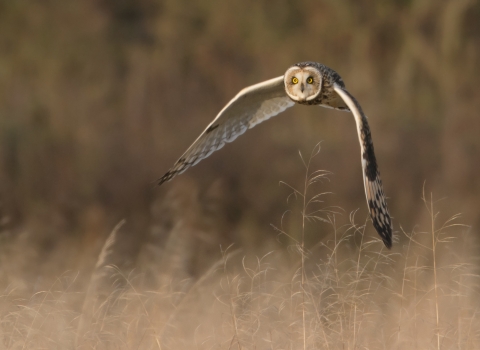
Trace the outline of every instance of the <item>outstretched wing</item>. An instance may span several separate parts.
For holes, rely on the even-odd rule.
[[[290,100],[286,94],[284,86],[283,76],[281,76],[246,88],[240,91],[220,112],[217,116],[167,173],[158,180],[158,186],[171,179],[202,160],[215,151],[223,147],[226,142],[231,142],[247,130],[294,105],[294,102]]]
[[[338,95],[343,99],[355,118],[361,149],[363,174],[366,197],[373,224],[375,228],[381,237],[386,247],[391,249],[392,243],[392,228],[391,219],[388,210],[385,196],[374,152],[374,148],[370,130],[367,119],[358,102],[346,89],[335,83],[334,88]]]

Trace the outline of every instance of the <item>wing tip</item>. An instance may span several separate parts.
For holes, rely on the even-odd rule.
[[[391,225],[383,225],[378,222],[372,217],[372,219],[373,225],[380,236],[386,248],[391,249],[393,244],[392,239],[393,234],[392,233],[392,229]]]
[[[392,233],[391,228],[389,228],[387,233],[386,233],[385,237],[382,237],[383,242],[386,247],[386,248],[390,250],[392,247]]]
[[[156,181],[157,187],[161,186],[163,183],[167,182],[172,179],[175,175],[175,172],[168,171],[168,172]]]

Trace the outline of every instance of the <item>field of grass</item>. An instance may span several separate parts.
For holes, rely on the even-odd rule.
[[[480,341],[478,309],[480,305],[480,276],[476,254],[478,243],[468,227],[461,224],[458,215],[450,217],[438,212],[433,195],[424,193],[423,204],[430,223],[411,232],[397,231],[393,250],[387,250],[376,236],[370,222],[359,223],[355,213],[347,215],[338,207],[326,206],[328,194],[318,192],[330,175],[323,171],[311,171],[307,162],[305,182],[297,186],[285,184],[292,191],[285,214],[271,229],[277,233],[273,248],[260,255],[248,254],[237,244],[218,247],[216,257],[200,272],[191,272],[202,246],[196,238],[201,230],[206,237],[210,233],[193,225],[195,221],[182,216],[172,225],[166,241],[146,244],[133,269],[122,269],[114,264],[125,225],[124,220],[115,227],[105,241],[97,257],[91,256],[82,272],[68,271],[50,278],[49,286],[45,282],[19,281],[4,287],[0,300],[0,330],[3,349],[334,349],[474,349]],[[22,249],[28,250],[28,246],[2,247],[2,263],[19,264]],[[51,271],[61,271],[61,265]]]

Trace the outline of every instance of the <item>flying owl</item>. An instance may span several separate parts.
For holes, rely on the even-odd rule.
[[[322,64],[314,62],[300,62],[288,68],[284,75],[243,89],[226,105],[167,173],[158,180],[159,185],[171,179],[207,157],[215,151],[223,147],[225,143],[233,141],[248,129],[282,112],[296,103],[306,105],[317,105],[334,109],[352,112],[355,119],[361,151],[361,160],[366,198],[373,224],[388,249],[392,247],[392,226],[374,151],[370,129],[365,115],[359,103],[346,89],[342,78],[332,69]]]

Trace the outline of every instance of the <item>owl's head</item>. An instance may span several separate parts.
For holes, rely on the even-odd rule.
[[[286,72],[284,76],[285,89],[288,96],[294,101],[301,103],[313,100],[320,94],[322,85],[322,74],[316,67],[308,66],[298,66],[296,65],[289,68]]]

